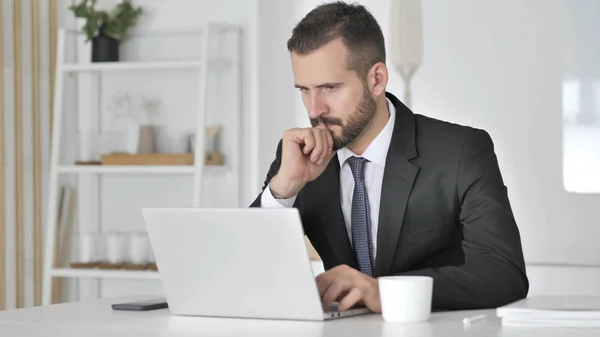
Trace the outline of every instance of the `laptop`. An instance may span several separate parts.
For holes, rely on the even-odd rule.
[[[320,298],[304,240],[304,234],[299,213],[296,208],[274,209],[255,208],[239,209],[173,208],[144,208],[142,212],[169,309],[175,315],[277,319],[308,320],[320,321],[369,313],[368,308],[354,308],[343,312],[324,310]]]

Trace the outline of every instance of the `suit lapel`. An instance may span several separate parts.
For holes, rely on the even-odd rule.
[[[323,173],[319,178],[323,182],[317,185],[325,186],[323,193],[322,204],[322,216],[325,221],[322,225],[330,245],[339,264],[344,264],[356,268],[357,266],[354,254],[349,240],[341,206],[341,199],[340,195],[341,191],[340,182],[340,167],[337,155],[332,159]]]
[[[394,131],[386,159],[380,202],[377,241],[377,254],[375,266],[375,277],[389,275],[397,247],[406,208],[413,184],[420,168],[409,161],[417,155],[415,137],[415,123],[413,113],[394,96],[388,93],[387,96],[395,106],[396,113]]]
[[[380,276],[389,275],[395,252],[396,251],[406,207],[414,181],[418,172],[418,167],[398,156],[389,156],[386,162],[386,166],[384,174],[380,204],[379,219],[377,239],[377,254],[375,268],[375,275]]]

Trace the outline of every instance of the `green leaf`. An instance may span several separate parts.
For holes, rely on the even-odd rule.
[[[88,1],[84,0],[83,2],[78,5],[73,5],[69,6],[69,8],[74,14],[76,18],[88,18],[91,16],[91,12],[92,12],[88,6],[87,5]]]
[[[84,30],[87,36],[87,37],[86,41],[90,41],[92,38],[96,36],[96,33],[98,29],[98,22],[95,20],[88,20],[84,26]]]
[[[136,24],[138,16],[142,13],[141,7],[135,8],[130,0],[124,0],[113,9],[110,14],[105,11],[97,11],[95,7],[97,0],[82,0],[79,4],[69,6],[69,8],[74,14],[75,18],[84,18],[86,22],[82,30],[87,35],[87,42],[98,35],[100,28],[107,35],[120,41],[124,40],[128,31]]]
[[[135,8],[132,4],[130,0],[124,0],[111,11],[106,29],[106,34],[120,41],[124,41],[129,30],[136,24],[138,16],[141,14],[141,8]]]

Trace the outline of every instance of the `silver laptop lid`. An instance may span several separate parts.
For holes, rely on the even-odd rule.
[[[296,209],[269,209],[253,208],[243,209],[159,208],[155,209],[143,209],[143,215],[166,297],[171,311],[180,315],[298,319],[322,320],[324,315],[304,241],[304,235],[299,214]]]

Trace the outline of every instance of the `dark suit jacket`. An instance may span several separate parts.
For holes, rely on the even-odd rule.
[[[383,180],[380,204],[375,267],[375,277],[390,275],[430,275],[434,280],[432,305],[434,309],[472,309],[496,307],[526,297],[529,288],[518,228],[513,215],[490,136],[485,131],[440,121],[413,113],[394,96],[386,93],[397,111],[393,134],[387,157]],[[321,176],[306,185],[299,194],[294,205],[300,212],[305,233],[322,259],[326,270],[344,264],[358,269],[347,232],[340,204],[340,166],[336,155]],[[281,141],[263,187],[267,186],[280,167]],[[250,206],[260,207],[261,195]]]

